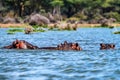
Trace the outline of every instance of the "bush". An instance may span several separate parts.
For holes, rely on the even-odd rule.
[[[37,25],[33,25],[35,26],[31,26],[34,28],[33,32],[45,32],[46,31],[45,28],[49,27],[46,25],[41,26]]]
[[[102,18],[103,16],[99,14],[95,14],[94,16],[93,14],[93,19],[98,20]]]
[[[38,26],[40,25],[34,25],[32,26],[34,29],[42,27],[40,28],[48,28],[48,26],[46,25]]]
[[[81,20],[86,20],[87,18],[87,16],[83,14],[79,13],[75,14],[73,17],[79,18]]]
[[[110,13],[106,13],[104,14],[106,18],[115,18],[119,23],[120,19],[120,14],[117,12],[108,12]]]

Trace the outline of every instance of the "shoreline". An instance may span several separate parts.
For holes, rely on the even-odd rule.
[[[18,23],[12,23],[4,24],[0,23],[0,28],[32,28],[32,26],[28,25],[30,24]],[[77,27],[80,28],[93,28],[96,27],[94,28],[98,27],[102,27],[101,24],[77,24]],[[120,27],[120,23],[112,23],[111,25],[110,23],[110,27]],[[66,22],[66,24],[67,24],[67,23]],[[49,24],[48,23],[48,25],[49,25]],[[54,24],[53,23],[53,25],[54,25]],[[109,29],[109,26],[108,27]]]
[[[0,23],[0,28],[31,28],[33,27],[28,24],[18,23],[12,23],[4,24]]]

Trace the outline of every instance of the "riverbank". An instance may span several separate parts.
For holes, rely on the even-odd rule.
[[[0,23],[0,28],[29,28],[33,27],[27,24],[21,24],[23,23],[15,24],[17,23],[13,24],[9,23],[10,24],[4,24]],[[77,26],[78,28],[83,27],[93,27],[91,28],[96,27],[102,27],[101,24],[77,24]],[[120,27],[120,23],[112,23],[111,25],[110,23],[110,28],[111,26],[114,27]],[[54,25],[55,24],[50,24],[50,25]],[[49,25],[47,26],[50,27]]]
[[[0,28],[29,28],[33,27],[27,24],[18,23],[10,24],[12,23],[4,24],[0,23]]]
[[[78,27],[102,27],[101,24],[78,24]],[[113,23],[108,26],[109,27],[120,27],[120,24],[116,23]]]

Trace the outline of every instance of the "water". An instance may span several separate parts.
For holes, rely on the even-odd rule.
[[[47,50],[8,50],[0,49],[0,80],[120,80],[119,75],[120,77],[120,44],[119,39],[120,35],[119,34],[115,34],[111,33],[115,30],[112,29],[104,28],[81,28],[76,31],[51,31],[40,33],[36,33],[28,35],[26,35],[23,33],[17,33],[14,35],[8,35],[6,32],[7,29],[0,28],[0,47],[2,47],[9,44],[16,39],[17,39],[25,40],[31,43],[40,47],[53,46],[55,46],[65,41],[65,40],[69,42],[78,42],[79,44],[83,49],[83,51],[57,51],[51,50],[53,51]],[[117,46],[115,50],[99,50],[100,46],[98,45],[101,43],[113,43]]]

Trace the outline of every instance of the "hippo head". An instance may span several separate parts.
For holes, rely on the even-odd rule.
[[[114,49],[115,48],[115,44],[108,44],[108,46],[110,49]]]
[[[100,49],[114,49],[115,48],[115,44],[105,44],[101,43],[100,45]]]
[[[27,49],[27,47],[24,41],[16,39],[12,44],[13,48],[18,49]]]
[[[19,41],[17,38],[15,41],[14,40],[12,44],[13,48],[17,48],[17,43],[18,45]]]
[[[19,40],[19,44],[18,49],[27,49],[27,47],[25,43],[21,40],[20,42]]]
[[[76,43],[76,50],[82,50],[82,48],[78,45],[80,44]]]
[[[100,49],[106,49],[106,47],[107,49],[106,44],[101,43],[100,45]]]
[[[73,50],[82,50],[82,48],[79,48],[81,47],[77,44],[79,43],[72,43],[72,46],[71,46]]]

